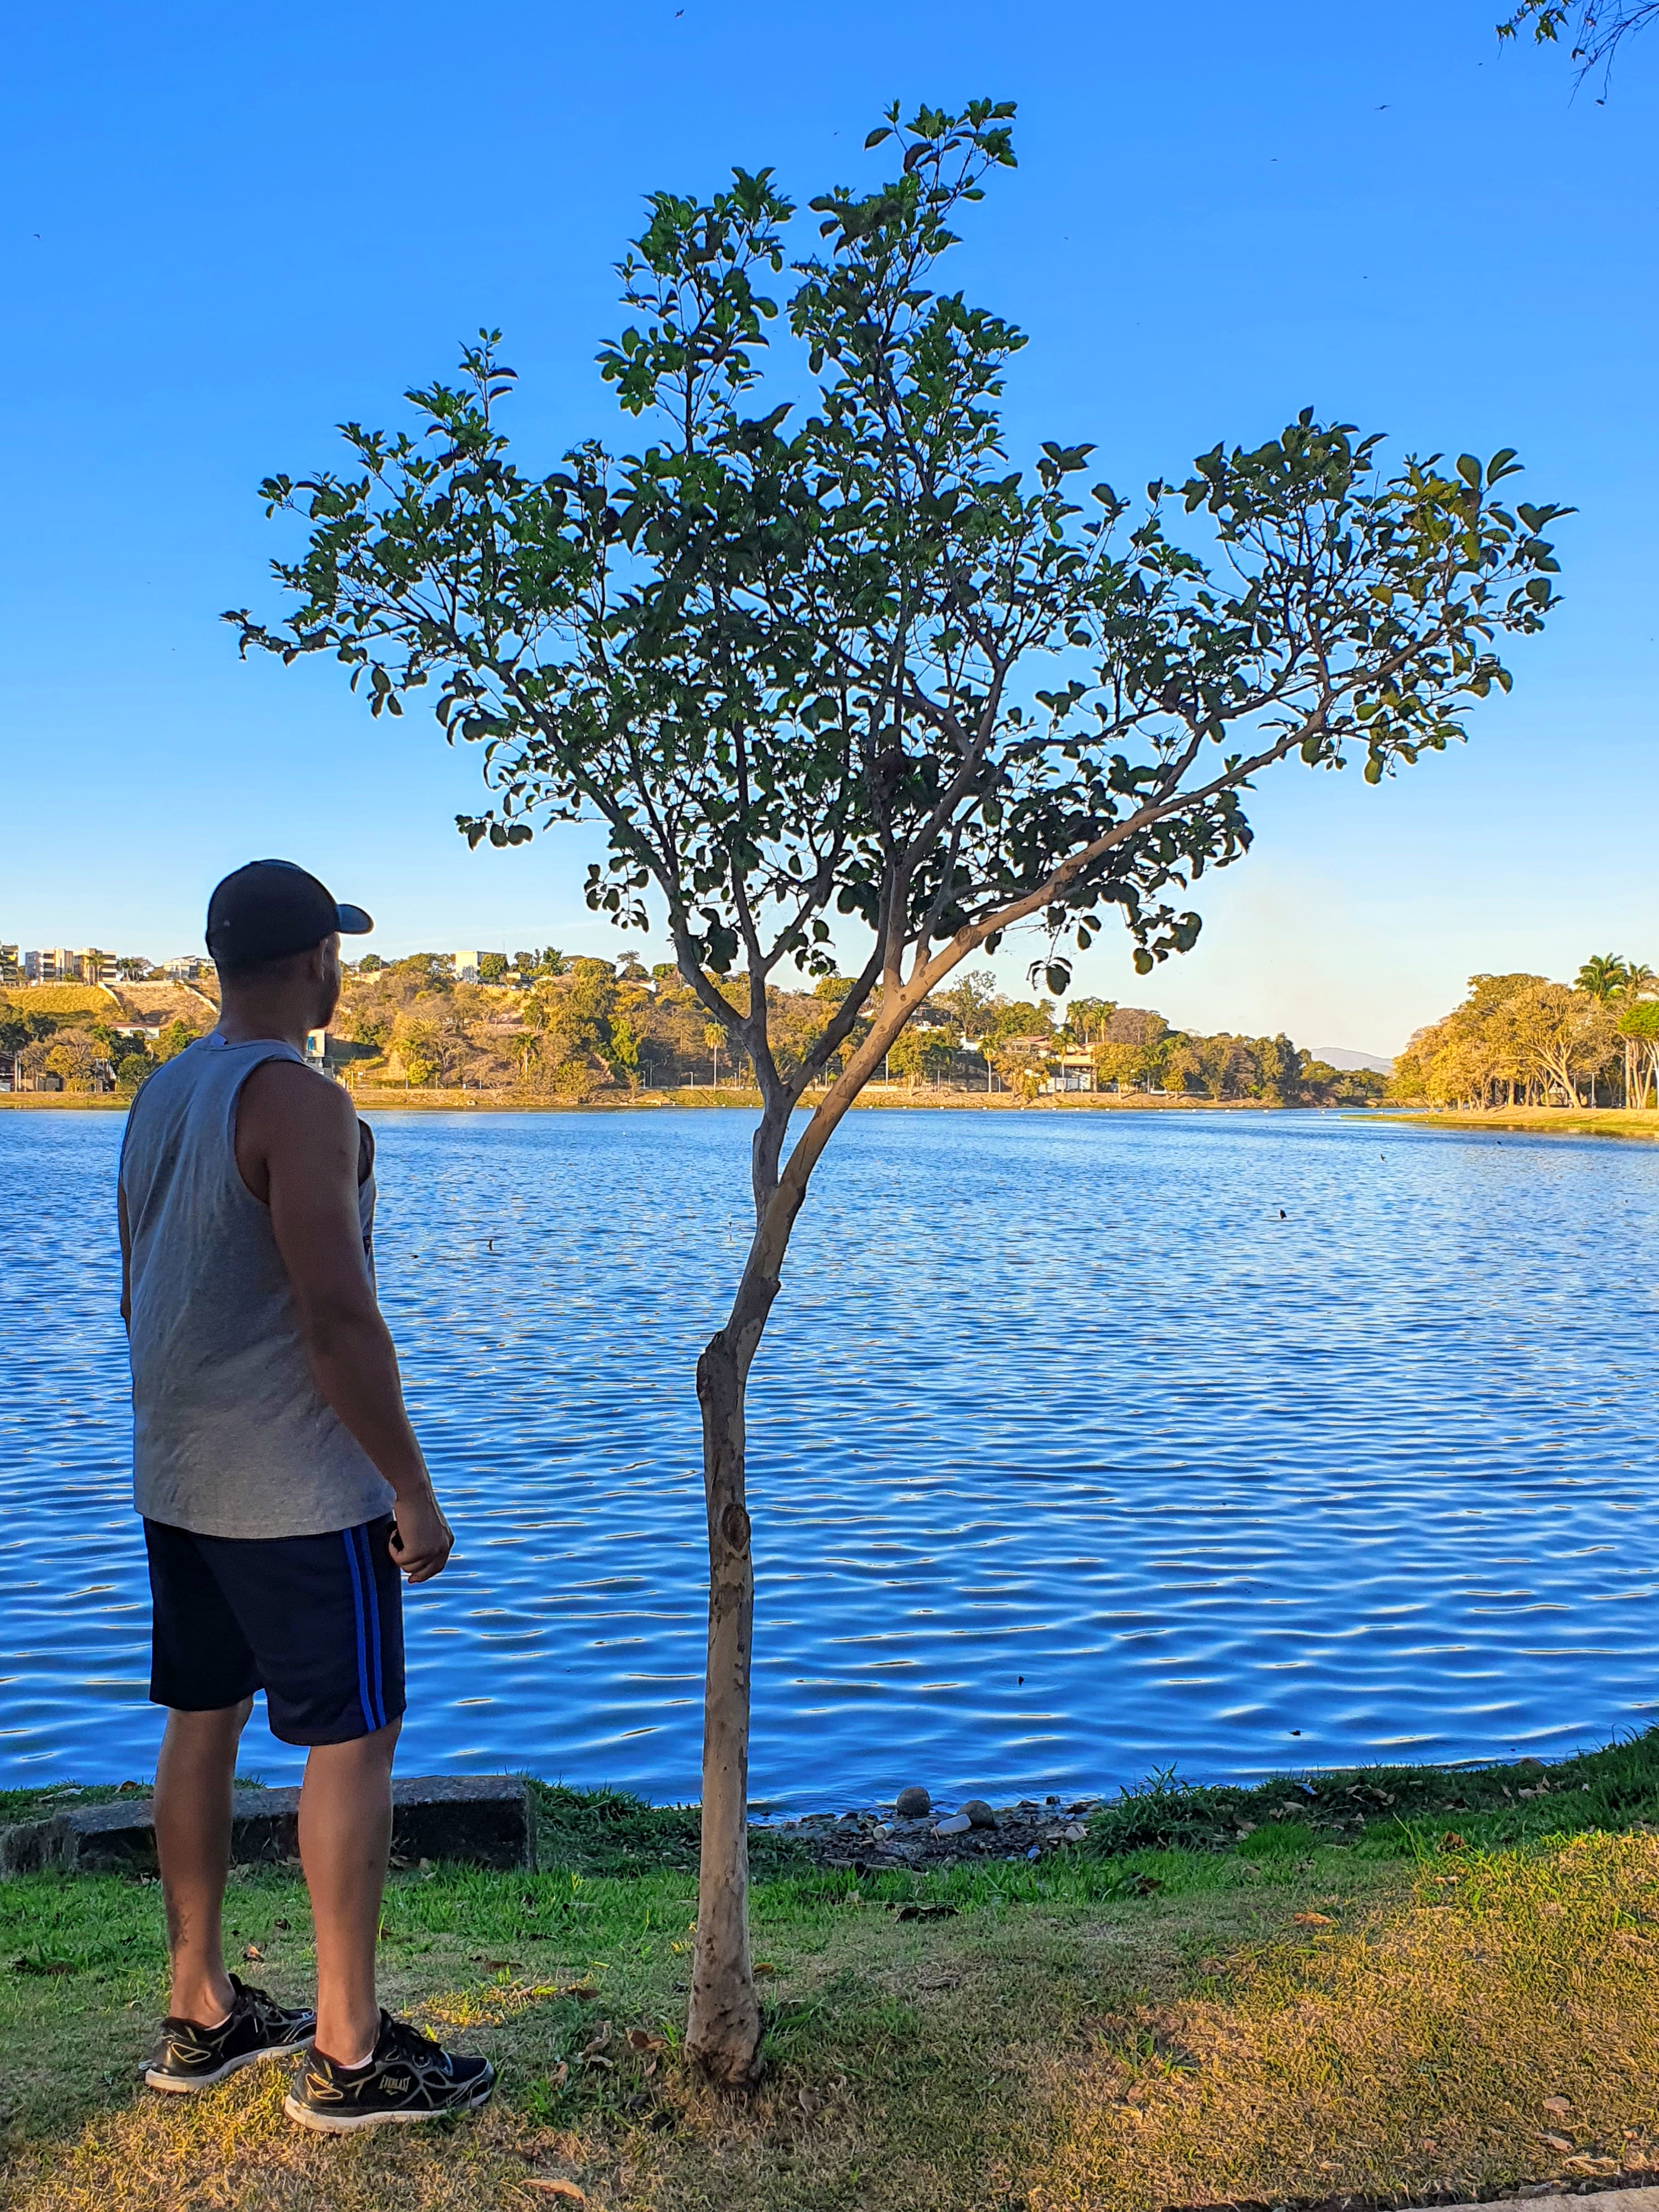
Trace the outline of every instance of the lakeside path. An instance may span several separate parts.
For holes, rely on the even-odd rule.
[[[393,1875],[383,1921],[386,1995],[426,2027],[495,2057],[503,2088],[477,2122],[333,2143],[283,2121],[282,2069],[258,2068],[197,2099],[148,2096],[134,2080],[163,1993],[161,1899],[154,1881],[39,1875],[0,1882],[0,2033],[7,2212],[159,2212],[185,2201],[250,2212],[327,2203],[331,2212],[473,2212],[560,2200],[604,2212],[1152,2212],[1164,2205],[1442,2202],[1651,2181],[1659,2172],[1659,2021],[1652,1999],[1659,1914],[1659,1739],[1653,1735],[1547,1768],[1399,1769],[1287,1778],[1247,1791],[1151,1786],[1099,1811],[1084,1842],[1039,1859],[898,1874],[817,1863],[802,1838],[757,1830],[753,1917],[768,2026],[768,2077],[752,2103],[712,2098],[678,2063],[695,1893],[696,1814],[546,1790],[542,1867],[532,1875],[425,1867]],[[307,1905],[296,1875],[278,1869],[234,1876],[226,1916],[249,1975],[295,2001],[313,1972]]]

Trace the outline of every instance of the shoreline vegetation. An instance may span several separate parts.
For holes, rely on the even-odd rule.
[[[352,1083],[348,1085],[360,1111],[381,1112],[514,1114],[560,1112],[594,1114],[728,1109],[759,1112],[759,1093],[729,1085],[617,1093],[577,1101],[525,1093],[428,1087],[419,1090]],[[1035,1111],[1133,1113],[1271,1113],[1285,1109],[1261,1099],[1215,1100],[1189,1094],[1058,1093],[1030,1098],[1005,1092],[991,1095],[943,1086],[919,1089],[870,1085],[854,1111]],[[1659,1142],[1659,1114],[1610,1107],[1486,1109],[1328,1108],[1345,1118],[1447,1132],[1501,1132]],[[88,1094],[67,1092],[0,1093],[0,1109],[126,1111],[133,1094],[116,1091]],[[810,1111],[817,1100],[809,1094],[799,1110]]]
[[[0,2031],[5,2058],[0,2205],[14,2212],[161,2212],[188,2171],[198,2201],[248,2212],[309,2202],[361,2212],[393,2199],[420,2212],[486,2212],[514,2202],[556,2202],[629,2212],[960,2212],[964,2205],[1081,2212],[1224,2203],[1415,2204],[1484,2197],[1548,2180],[1572,2191],[1659,2172],[1651,2084],[1659,2053],[1651,1988],[1659,1952],[1659,1734],[1555,1762],[1303,1772],[1248,1785],[1184,1785],[1167,1773],[1091,1810],[1076,1842],[957,1864],[876,1865],[868,1854],[869,1812],[753,1826],[755,1945],[764,1995],[766,2075],[752,2100],[702,2087],[679,2051],[697,1852],[697,1811],[543,1784],[539,1869],[501,1875],[441,1864],[398,1870],[388,1888],[381,1945],[389,1999],[427,2027],[491,2053],[504,2077],[498,2103],[467,2127],[332,2145],[284,2125],[281,2069],[257,2069],[196,2100],[147,2098],[133,2078],[161,2000],[164,1937],[159,1886],[140,1876],[34,1875],[0,1881]],[[226,1912],[240,1972],[293,1998],[312,1973],[309,1912],[296,1870],[236,1871]],[[66,1797],[69,1790],[0,1792],[0,1821]]]
[[[760,1111],[760,1094],[732,1085],[617,1093],[574,1101],[531,1092],[349,1085],[353,1100],[363,1112],[526,1113],[546,1112],[626,1113],[674,1109],[697,1110],[717,1108]],[[1191,1095],[1056,1094],[1030,1099],[1004,1092],[993,1095],[940,1086],[912,1090],[896,1084],[870,1085],[853,1110],[1032,1110],[1139,1112],[1224,1111],[1268,1112],[1281,1110],[1264,1101],[1253,1099],[1214,1100]],[[103,1093],[43,1092],[0,1095],[0,1108],[126,1111],[134,1094],[113,1091]],[[810,1112],[818,1101],[809,1092],[797,1110]]]

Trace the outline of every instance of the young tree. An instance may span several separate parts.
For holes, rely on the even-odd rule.
[[[1495,649],[1501,633],[1536,630],[1553,604],[1550,508],[1504,504],[1514,455],[1382,466],[1378,439],[1304,414],[1259,447],[1212,447],[1179,488],[1156,483],[1139,510],[1103,483],[1081,504],[1070,492],[1092,448],[1052,440],[1025,473],[1006,452],[998,401],[1021,334],[938,281],[959,216],[1012,157],[1006,104],[890,116],[867,143],[897,155],[891,177],[865,193],[838,185],[811,201],[817,235],[796,246],[796,210],[765,169],[702,201],[662,191],[620,272],[629,321],[600,368],[653,441],[617,459],[589,439],[553,468],[520,466],[500,422],[512,381],[491,332],[465,354],[462,380],[410,392],[416,426],[392,433],[346,425],[349,470],[266,482],[267,507],[305,518],[308,541],[274,573],[297,604],[276,628],[236,611],[243,650],[335,654],[380,714],[430,688],[448,738],[480,744],[489,804],[460,825],[471,841],[514,845],[549,822],[597,821],[608,850],[588,871],[588,904],[626,928],[665,920],[685,985],[762,1094],[750,1165],[755,1231],[729,1314],[698,1360],[710,1570],[700,1901],[687,2048],[717,2081],[754,2078],[761,2027],[748,1951],[745,1828],[753,1585],[744,1480],[744,1392],[813,1170],[840,1122],[921,1002],[963,963],[1025,924],[1042,933],[1048,990],[1117,908],[1144,973],[1199,933],[1182,897],[1194,877],[1244,853],[1250,780],[1287,759],[1328,769],[1361,756],[1370,782],[1461,736],[1460,708],[1510,681]],[[786,1048],[768,991],[781,969],[828,973],[836,920],[863,933],[863,963],[827,1022]],[[823,1095],[786,1154],[792,1111],[811,1086]]]

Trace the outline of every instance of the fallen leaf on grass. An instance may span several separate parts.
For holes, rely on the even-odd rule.
[[[628,2042],[634,2050],[645,2052],[659,2052],[666,2048],[666,2039],[635,2027],[628,2031]]]
[[[1334,1924],[1331,1917],[1315,1911],[1301,1911],[1292,1916],[1294,1924],[1304,1926],[1329,1926]]]
[[[1128,1887],[1134,1893],[1143,1896],[1150,1895],[1164,1889],[1166,1884],[1160,1878],[1146,1874],[1141,1874],[1133,1878]]]
[[[599,1992],[595,1987],[586,1983],[566,1986],[560,1993],[565,1996],[580,2002],[587,2002],[597,1998]]]
[[[1465,1840],[1460,1833],[1448,1831],[1440,1837],[1437,1848],[1443,1852],[1451,1853],[1463,1850],[1466,1847]]]
[[[752,1972],[757,1975],[774,1975],[779,1971],[775,1963],[768,1961],[754,1961],[752,1966]]]
[[[1572,2152],[1574,2147],[1571,2140],[1553,2133],[1541,2132],[1540,2138],[1547,2147],[1558,2152],[1565,2154]]]
[[[959,1907],[951,1904],[923,1904],[911,1903],[904,1905],[899,1909],[898,1918],[903,1922],[936,1919],[957,1917]]]
[[[1218,1958],[1212,1958],[1201,1961],[1197,1969],[1200,1975],[1209,1976],[1219,1975],[1225,1972],[1225,1966],[1223,1960]]]
[[[1541,2101],[1543,2109],[1559,2118],[1567,2118],[1572,2110],[1571,2101],[1563,2095],[1553,2094],[1544,2098]]]
[[[529,2177],[523,2185],[542,2195],[578,2205],[585,2205],[587,2201],[584,2191],[575,2184],[566,2179]]]

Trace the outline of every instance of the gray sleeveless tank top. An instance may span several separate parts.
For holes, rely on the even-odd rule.
[[[131,1237],[131,1352],[133,1382],[135,1504],[144,1517],[205,1535],[252,1539],[324,1534],[361,1524],[392,1510],[392,1488],[316,1388],[299,1330],[296,1308],[265,1206],[245,1186],[234,1154],[237,1102],[246,1077],[266,1060],[303,1057],[280,1040],[229,1044],[212,1035],[188,1047],[146,1080],[130,1112],[119,1168]],[[366,1267],[370,1266],[374,1184],[370,1175],[359,1182]]]

